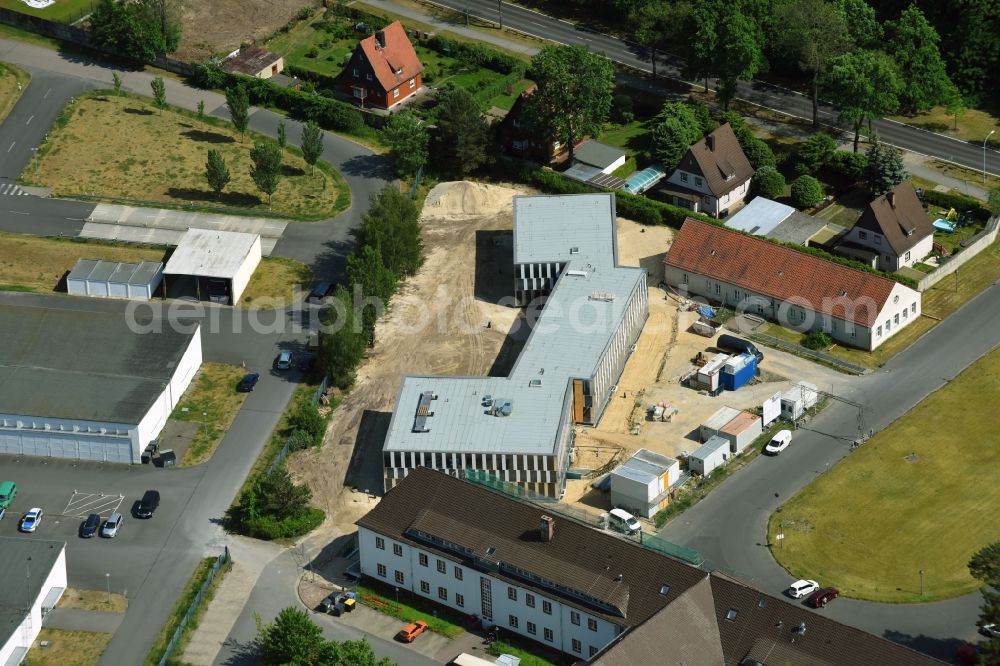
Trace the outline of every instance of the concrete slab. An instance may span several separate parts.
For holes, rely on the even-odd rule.
[[[73,631],[80,631],[104,633],[114,633],[124,618],[124,613],[115,613],[91,610],[67,608],[54,608],[46,616],[43,622],[43,627]]]

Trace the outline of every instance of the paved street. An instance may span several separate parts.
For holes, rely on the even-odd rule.
[[[651,55],[647,48],[551,17],[504,1],[502,7],[504,25],[534,36],[561,43],[584,45],[618,63],[646,72],[652,72]],[[943,159],[977,171],[983,169],[982,141],[970,143],[888,120],[877,120],[873,126],[881,140],[903,149]],[[802,118],[812,120],[812,105],[809,97],[781,87],[760,81],[738,81],[736,98]],[[490,0],[434,0],[439,4],[461,12],[467,10],[471,16],[498,21],[497,2]],[[681,80],[681,58],[661,55],[657,59],[657,75]],[[830,104],[820,104],[820,122],[833,127],[842,127],[837,118],[838,112]],[[993,174],[1000,174],[1000,152],[987,150],[987,170]],[[515,50],[523,50],[523,46],[514,42]],[[453,26],[449,30],[460,31],[462,26]],[[402,8],[392,7],[398,13]],[[379,4],[392,4],[383,0]]]

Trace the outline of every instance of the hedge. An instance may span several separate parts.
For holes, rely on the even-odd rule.
[[[299,515],[279,520],[269,516],[261,516],[254,518],[249,518],[244,521],[242,535],[268,540],[294,538],[308,533],[320,525],[325,518],[324,512],[314,507],[307,507],[305,511]]]
[[[515,57],[490,47],[474,42],[463,42],[438,35],[424,42],[427,47],[444,55],[452,57],[464,63],[490,69],[503,74],[510,74],[516,71],[523,72],[525,67],[524,63]]]
[[[942,192],[935,190],[924,190],[923,195],[923,200],[928,203],[945,208],[954,208],[957,212],[962,213],[966,211],[971,211],[972,215],[978,219],[985,220],[991,216],[991,212],[978,200],[968,196],[956,193],[946,192]],[[999,213],[1000,211],[993,211]]]

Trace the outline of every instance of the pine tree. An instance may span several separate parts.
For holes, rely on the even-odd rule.
[[[865,171],[865,182],[873,195],[880,196],[893,189],[908,178],[909,174],[905,171],[901,153],[891,146],[878,142],[876,136],[867,152],[868,162]]]

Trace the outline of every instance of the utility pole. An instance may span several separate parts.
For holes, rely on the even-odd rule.
[[[498,0],[498,8],[499,28],[502,32],[503,29],[502,8],[502,0]]]

